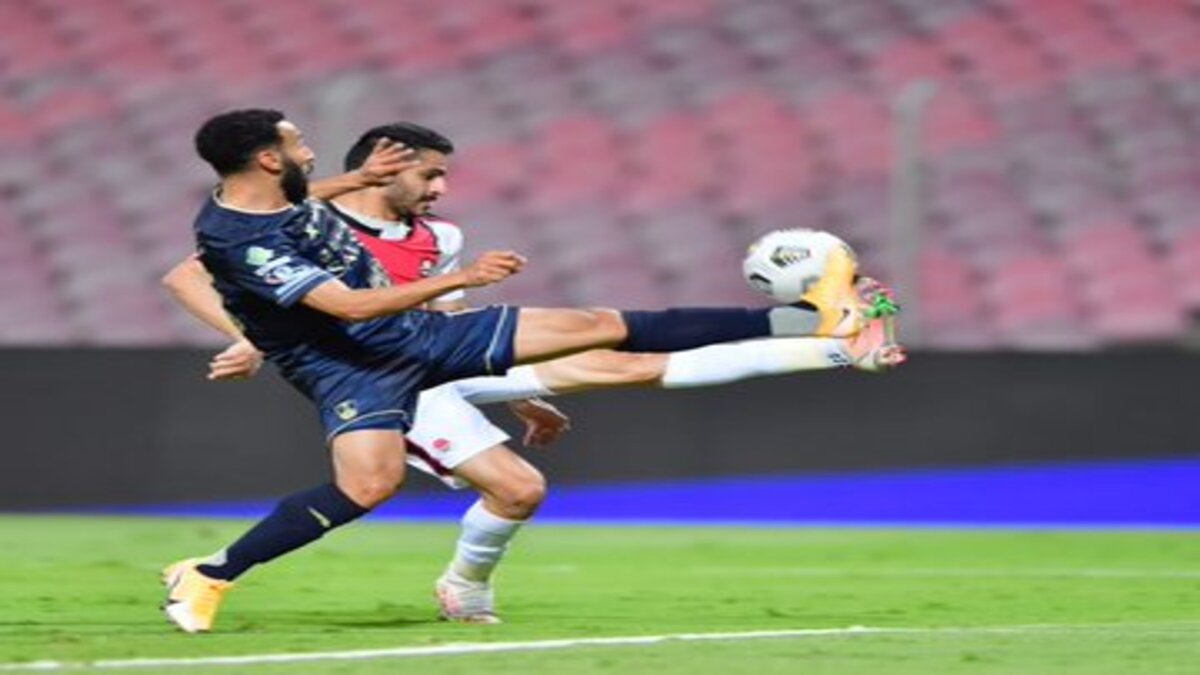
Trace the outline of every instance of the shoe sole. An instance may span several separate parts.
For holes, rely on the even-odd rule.
[[[445,607],[449,604],[453,604],[447,601],[448,593],[444,591],[439,585],[435,589],[435,597],[439,605],[439,609],[438,620],[457,623],[481,625],[493,625],[503,623],[501,619],[494,614],[462,615],[456,615]]]
[[[191,561],[182,561],[169,566],[162,571],[160,581],[167,589],[167,598],[160,607],[170,622],[178,629],[189,634],[208,632],[207,629],[195,627],[190,621],[190,615],[182,613],[185,608],[183,601],[173,601],[170,595],[189,565]]]

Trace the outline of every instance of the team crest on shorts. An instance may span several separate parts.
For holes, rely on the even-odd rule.
[[[432,445],[432,449],[437,452],[442,453],[447,452],[451,446],[450,440],[443,438],[439,438],[434,441]]]
[[[334,407],[334,411],[341,420],[348,421],[358,416],[358,411],[356,403],[352,398],[339,403]]]

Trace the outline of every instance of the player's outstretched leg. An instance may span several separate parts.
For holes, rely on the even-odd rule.
[[[890,291],[872,279],[863,277],[855,284],[867,321],[862,331],[850,338],[775,338],[720,344],[666,354],[637,354],[607,350],[596,350],[513,368],[504,377],[478,377],[455,381],[452,385],[462,397],[477,405],[542,396],[560,395],[603,388],[632,387],[690,388],[715,386],[753,378],[851,366],[862,371],[881,372],[901,365],[906,359],[904,349],[895,342],[895,320],[899,310]]]
[[[167,593],[163,608],[169,621],[185,632],[206,632],[212,629],[222,601],[235,580],[250,569],[313,542],[332,530],[355,520],[395,493],[404,475],[404,440],[399,431],[370,429],[348,432],[334,438],[333,451],[336,481],[292,495],[280,501],[274,510],[228,547],[205,559],[187,559],[168,566],[162,574]]]
[[[848,254],[837,264],[831,264],[825,276],[811,286],[800,301],[793,305],[764,308],[677,308],[658,311],[620,311],[608,309],[543,309],[521,308],[514,341],[514,356],[517,363],[539,362],[591,349],[606,348],[624,352],[660,353],[682,351],[714,344],[773,337],[847,337],[857,334],[865,324],[869,307],[864,304],[855,287],[857,265]]]

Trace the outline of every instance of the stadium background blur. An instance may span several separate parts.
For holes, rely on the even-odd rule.
[[[0,493],[0,508],[264,496],[324,469],[314,425],[303,405],[273,380],[220,389],[200,381],[206,353],[221,340],[173,306],[157,279],[192,249],[191,217],[214,180],[190,149],[193,130],[210,114],[232,107],[279,107],[305,128],[319,154],[318,175],[334,173],[347,142],[367,126],[400,119],[423,122],[448,134],[459,146],[444,214],[466,226],[470,248],[515,247],[533,260],[525,273],[476,297],[531,305],[612,305],[626,307],[761,302],[739,276],[741,253],[757,234],[780,227],[828,228],[853,243],[871,273],[897,281],[908,307],[904,337],[919,349],[906,372],[874,380],[837,373],[686,394],[610,394],[563,402],[581,421],[569,451],[547,458],[552,477],[583,481],[1185,455],[1200,447],[1186,395],[1198,376],[1194,321],[1200,302],[1200,3],[1184,0],[363,0],[0,0],[0,355],[6,382],[2,420],[15,435]],[[875,431],[848,433],[863,409],[877,410]],[[241,471],[211,460],[236,452]],[[781,435],[806,450],[780,453]]]

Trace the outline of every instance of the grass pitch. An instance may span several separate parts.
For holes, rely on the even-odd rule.
[[[1194,673],[1200,671],[1200,535],[1187,532],[1033,532],[934,530],[532,527],[522,534],[498,580],[501,626],[465,626],[435,622],[431,585],[451,551],[455,530],[449,525],[356,524],[311,547],[249,574],[228,598],[213,635],[186,635],[172,631],[157,609],[162,594],[156,575],[166,562],[215,550],[245,529],[245,522],[124,518],[9,517],[0,520],[0,664],[54,660],[74,664],[135,658],[181,658],[430,646],[457,643],[504,643],[631,636],[864,627],[883,629],[769,638],[645,644],[569,644],[553,650],[313,661],[297,664],[160,664],[116,671],[190,673],[554,673],[558,674],[833,673],[945,674],[966,673]]]

